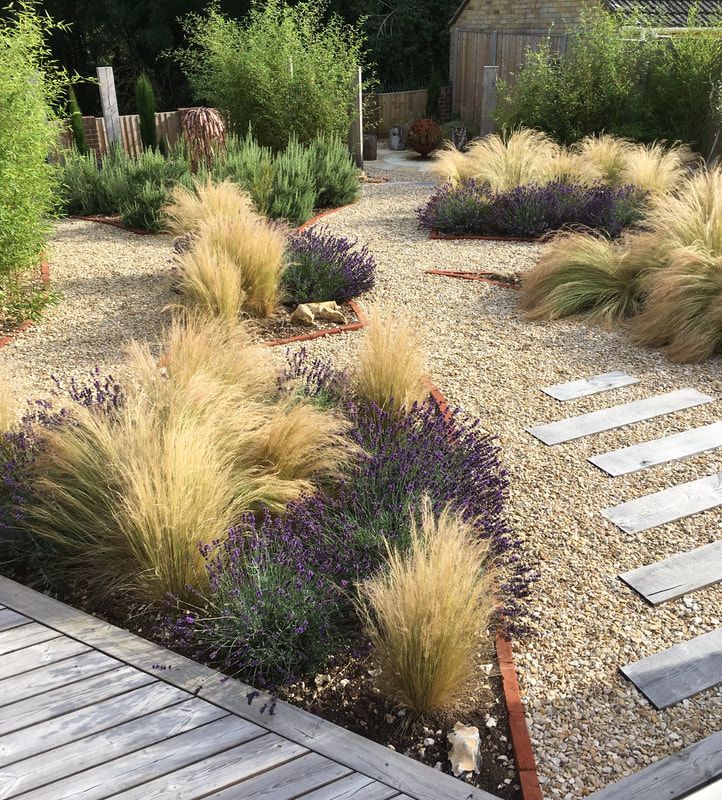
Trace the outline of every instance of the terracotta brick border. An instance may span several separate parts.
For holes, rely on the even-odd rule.
[[[334,208],[323,210],[308,220],[297,228],[299,232],[311,227],[324,217],[342,210],[349,207],[354,204],[347,204]]]
[[[436,228],[431,228],[429,235],[429,239],[434,240],[471,240],[501,242],[534,243],[538,244],[544,241],[544,237],[536,237],[499,236],[468,234],[447,234],[439,232]]]
[[[519,687],[511,641],[509,637],[500,631],[496,635],[496,650],[509,726],[509,730],[515,763],[518,771],[523,800],[544,800],[538,776],[537,767]],[[425,378],[431,396],[445,419],[449,420],[452,413],[448,402],[441,391],[433,383],[429,377]]]
[[[349,300],[348,303],[357,317],[358,321],[356,322],[333,328],[318,330],[305,334],[264,342],[265,345],[271,347],[286,345],[298,342],[308,341],[327,336],[350,332],[360,330],[368,326],[368,321],[364,312],[360,305],[353,300]]]
[[[0,336],[0,348],[10,344],[15,338],[19,334],[33,326],[34,322],[31,320],[25,320],[7,334]],[[47,260],[43,257],[40,263],[40,275],[43,288],[47,289],[50,283],[50,269]]]
[[[446,270],[425,270],[426,274],[434,275],[442,277],[446,277],[483,282],[503,287],[503,288],[520,289],[520,283],[504,280],[495,273],[489,272],[470,272]]]

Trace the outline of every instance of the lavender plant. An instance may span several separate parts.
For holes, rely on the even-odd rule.
[[[376,262],[366,246],[358,250],[356,242],[333,234],[325,227],[315,227],[293,235],[290,240],[287,255],[288,264],[283,276],[283,285],[287,300],[295,304],[333,300],[343,302],[370,290],[375,282]]]
[[[426,205],[418,210],[419,227],[454,234],[503,235],[536,238],[563,228],[591,228],[611,238],[618,238],[625,228],[632,226],[641,219],[647,194],[632,186],[611,187],[602,185],[590,186],[572,183],[553,182],[542,185],[518,186],[506,192],[492,192],[486,184],[470,178],[455,185],[448,183],[439,188]]]
[[[518,556],[519,543],[507,528],[502,515],[508,480],[500,465],[496,441],[458,411],[449,423],[432,403],[414,407],[406,418],[394,417],[377,408],[362,408],[346,401],[345,409],[353,424],[353,438],[366,454],[350,477],[332,492],[318,493],[288,508],[283,517],[250,519],[224,543],[215,543],[204,550],[211,588],[210,597],[199,598],[197,607],[170,622],[169,638],[198,658],[214,660],[228,673],[248,675],[255,681],[282,682],[318,667],[339,648],[361,646],[361,627],[355,617],[349,589],[380,566],[385,554],[384,538],[398,548],[408,547],[412,515],[418,513],[423,495],[428,493],[437,512],[450,501],[490,544],[495,558],[506,567],[506,623],[513,628],[520,598],[525,596],[533,576]],[[326,366],[296,354],[288,372],[313,397],[336,394],[343,379]]]

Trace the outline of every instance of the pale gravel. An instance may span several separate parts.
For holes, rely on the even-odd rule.
[[[409,181],[365,186],[363,201],[323,220],[334,232],[354,236],[367,243],[379,262],[379,287],[361,303],[412,316],[422,334],[430,375],[452,403],[479,417],[486,429],[498,435],[511,482],[508,517],[524,543],[524,558],[539,569],[540,576],[527,603],[531,634],[515,644],[521,685],[546,797],[576,799],[722,729],[722,688],[712,689],[665,711],[656,711],[618,672],[618,667],[722,625],[722,592],[719,585],[652,609],[616,578],[616,574],[722,538],[722,512],[718,509],[633,536],[623,533],[598,513],[605,507],[722,469],[722,450],[612,479],[586,461],[587,456],[719,420],[719,402],[550,448],[523,432],[529,426],[688,386],[722,396],[722,364],[719,358],[700,365],[673,365],[657,352],[635,348],[621,331],[607,331],[577,322],[529,323],[520,316],[517,292],[482,283],[426,276],[424,269],[523,271],[533,264],[541,251],[539,245],[460,241],[430,241],[415,225],[414,211],[432,190]],[[540,387],[618,369],[640,377],[640,384],[563,404],[541,393]],[[363,333],[317,340],[306,345],[310,353],[350,365]]]
[[[524,558],[541,573],[527,604],[531,634],[514,645],[544,792],[550,798],[578,798],[722,728],[722,689],[709,690],[664,712],[655,711],[618,673],[618,667],[722,625],[722,594],[719,585],[653,609],[615,578],[618,573],[712,541],[722,536],[722,513],[717,509],[631,537],[600,516],[601,508],[722,469],[722,452],[713,452],[620,478],[610,478],[585,461],[586,456],[718,420],[719,402],[551,448],[524,433],[527,426],[688,386],[719,396],[722,392],[722,365],[719,358],[701,365],[672,365],[658,353],[634,348],[622,332],[596,329],[577,322],[529,323],[520,317],[516,292],[482,283],[425,276],[424,269],[522,271],[532,266],[541,249],[536,245],[469,241],[431,241],[416,228],[414,210],[430,195],[430,184],[392,174],[392,183],[364,185],[362,201],[322,220],[334,231],[367,242],[379,265],[378,287],[361,304],[411,316],[422,334],[430,375],[452,403],[479,417],[486,429],[498,435],[511,481],[508,517],[524,543]],[[9,371],[19,394],[41,394],[53,388],[51,372],[67,378],[98,365],[105,371],[121,370],[123,349],[131,338],[155,339],[165,319],[161,309],[173,300],[167,276],[169,241],[163,237],[141,237],[89,222],[60,222],[50,252],[53,283],[64,297],[39,323],[0,351],[0,367]],[[640,384],[561,405],[540,392],[539,387],[617,369],[640,377]],[[349,333],[305,343],[310,353],[350,365],[364,333]]]

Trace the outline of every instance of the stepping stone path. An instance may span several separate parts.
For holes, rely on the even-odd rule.
[[[667,708],[699,692],[722,683],[722,627],[619,668],[657,709]],[[722,506],[722,471],[605,509],[600,512],[625,532],[634,534],[717,507]],[[528,428],[531,435],[551,446],[711,402],[716,399],[691,388],[687,388]],[[619,575],[622,580],[653,606],[722,581],[722,540]],[[722,421],[709,425],[590,457],[589,461],[613,477],[630,473],[713,449],[722,447]],[[541,389],[544,393],[560,401],[567,401],[637,383],[638,379],[623,372],[616,371]],[[721,742],[699,742],[704,747],[714,746],[718,764],[699,781],[679,793],[665,791],[665,799],[681,798],[703,783],[722,775]],[[641,798],[648,795],[627,794],[632,784],[622,781],[618,790],[611,786],[592,796],[601,800]],[[693,795],[696,800],[722,800],[722,782],[717,782]],[[663,767],[654,765],[656,771],[651,785],[658,792],[657,774]]]

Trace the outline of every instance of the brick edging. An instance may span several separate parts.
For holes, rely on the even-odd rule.
[[[18,335],[34,325],[34,321],[29,319],[22,322],[8,333],[4,335],[0,336],[0,348],[9,345]],[[50,283],[50,269],[49,264],[43,255],[40,265],[40,274],[42,286],[45,291],[48,288]]]
[[[504,242],[530,243],[539,244],[543,242],[544,237],[530,237],[481,235],[473,234],[447,234],[439,232],[436,228],[431,228],[429,234],[429,239],[434,240],[476,240],[481,241]]]
[[[300,232],[312,226],[317,222],[324,217],[342,210],[351,206],[353,203],[342,205],[337,207],[321,211],[299,226],[296,230]]]
[[[490,272],[470,272],[447,270],[425,270],[425,273],[431,275],[483,282],[498,286],[503,288],[520,289],[520,283],[503,280],[495,276],[497,274]]]
[[[496,637],[496,651],[502,682],[502,686],[509,727],[509,732],[523,800],[544,800],[540,784],[523,702],[521,697],[513,654],[511,639],[499,630]],[[430,395],[447,421],[451,418],[452,412],[447,399],[429,377],[425,375],[424,380],[428,387]]]
[[[338,327],[313,331],[306,334],[300,334],[295,336],[263,342],[266,346],[271,347],[286,345],[298,342],[308,341],[327,336],[350,332],[360,330],[368,326],[368,321],[364,312],[360,305],[353,300],[349,300],[348,304],[355,314],[358,320],[356,323],[351,323]]]

